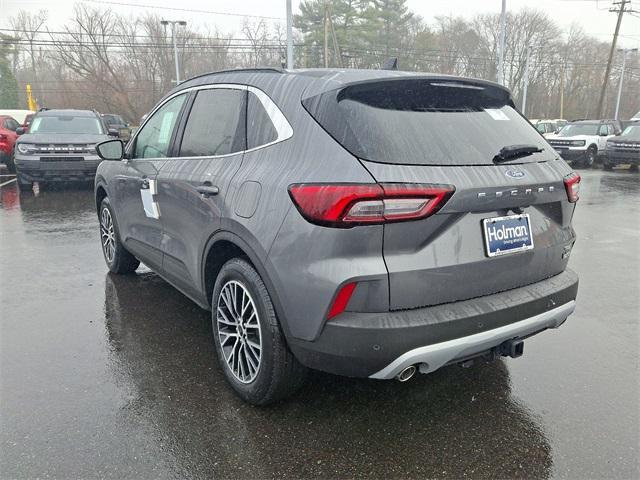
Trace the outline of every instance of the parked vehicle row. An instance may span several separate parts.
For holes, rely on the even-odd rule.
[[[109,138],[105,125],[97,112],[85,110],[45,110],[37,113],[26,133],[24,127],[19,127],[16,133],[20,136],[16,146],[14,159],[18,185],[28,186],[35,182],[78,181],[93,181],[97,167],[101,160],[96,152],[95,145],[100,142]]]
[[[95,130],[92,126],[87,131],[82,130],[82,125],[77,124],[75,128],[77,132],[72,133],[65,131],[60,133],[68,136],[77,133],[81,137],[74,139],[57,137],[58,132],[47,132],[54,136],[47,140],[41,135],[42,131],[30,130],[31,123],[36,116],[51,116],[48,109],[43,109],[36,113],[29,110],[0,110],[0,162],[6,165],[10,172],[15,172],[15,146],[18,136],[28,133],[32,135],[38,133],[37,142],[51,142],[45,146],[47,150],[51,154],[72,153],[63,147],[68,143],[75,148],[74,143],[82,143],[87,139],[82,135],[95,134]],[[89,111],[83,111],[85,115],[96,116],[103,124],[103,129],[109,136],[116,136],[126,141],[130,138],[132,129],[129,124],[118,115],[112,114],[99,114]],[[77,115],[78,110],[54,110],[61,117],[65,116],[70,117]],[[24,186],[28,183],[29,174],[25,173],[22,177]],[[77,175],[69,175],[69,180],[77,179]],[[63,171],[63,166],[59,165],[58,171]],[[75,149],[76,153],[88,153]],[[58,178],[62,180],[68,179],[63,176]],[[94,151],[92,156],[97,159]],[[78,161],[75,155],[73,161]],[[36,157],[29,157],[30,161]],[[76,171],[75,167],[69,170]],[[42,178],[37,181],[46,181]],[[32,162],[27,165],[34,166]]]
[[[603,158],[608,139],[620,134],[622,130],[620,122],[616,120],[580,120],[569,123],[556,134],[547,135],[547,139],[550,145],[568,162],[576,166],[591,168],[597,160]]]

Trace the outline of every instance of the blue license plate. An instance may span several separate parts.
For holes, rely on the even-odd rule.
[[[516,215],[483,219],[483,229],[486,251],[487,256],[491,257],[518,252],[529,250],[534,248],[533,237],[531,230],[531,224],[529,214]]]

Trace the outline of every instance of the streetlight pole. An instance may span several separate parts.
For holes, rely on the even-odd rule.
[[[526,50],[526,58],[524,76],[523,98],[522,103],[522,113],[526,118],[526,108],[527,94],[529,79],[530,57],[531,49],[529,45],[527,45]]]
[[[286,0],[286,17],[287,39],[287,69],[291,71],[294,67],[293,58],[293,43],[292,22],[293,24],[292,15],[292,4],[291,0]]]
[[[626,65],[626,58],[628,52],[636,52],[639,50],[636,48],[634,49],[618,49],[618,51],[622,52],[623,56],[622,66],[617,95],[615,111],[614,119],[618,120],[619,116],[619,109],[622,91],[625,71]]]
[[[499,49],[498,66],[497,79],[498,83],[504,85],[504,56],[505,48],[506,26],[506,0],[502,0],[502,7],[500,21],[500,42]]]
[[[176,76],[176,85],[180,84],[180,72],[178,55],[177,48],[177,41],[176,37],[175,30],[176,25],[183,26],[187,25],[187,21],[176,21],[162,20],[161,23],[164,26],[171,25],[171,33],[174,53],[174,57]]]

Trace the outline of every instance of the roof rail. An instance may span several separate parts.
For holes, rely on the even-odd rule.
[[[210,72],[203,73],[189,78],[181,82],[181,84],[195,79],[211,75],[230,73],[251,72],[260,73],[258,72],[271,73],[285,73],[285,70],[280,68],[270,67],[256,67],[254,68],[246,68],[228,69]]]

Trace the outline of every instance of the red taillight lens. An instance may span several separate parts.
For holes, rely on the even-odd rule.
[[[435,213],[456,190],[450,185],[408,184],[382,183],[384,184],[297,184],[289,186],[289,193],[299,211],[308,221],[321,225],[339,227],[420,219]]]
[[[574,172],[564,177],[564,183],[566,190],[569,202],[573,203],[577,202],[579,198],[579,195],[581,176]]]
[[[356,283],[352,282],[347,284],[342,287],[336,296],[328,315],[327,319],[330,319],[338,315],[343,312],[346,308],[349,301],[356,287]]]

